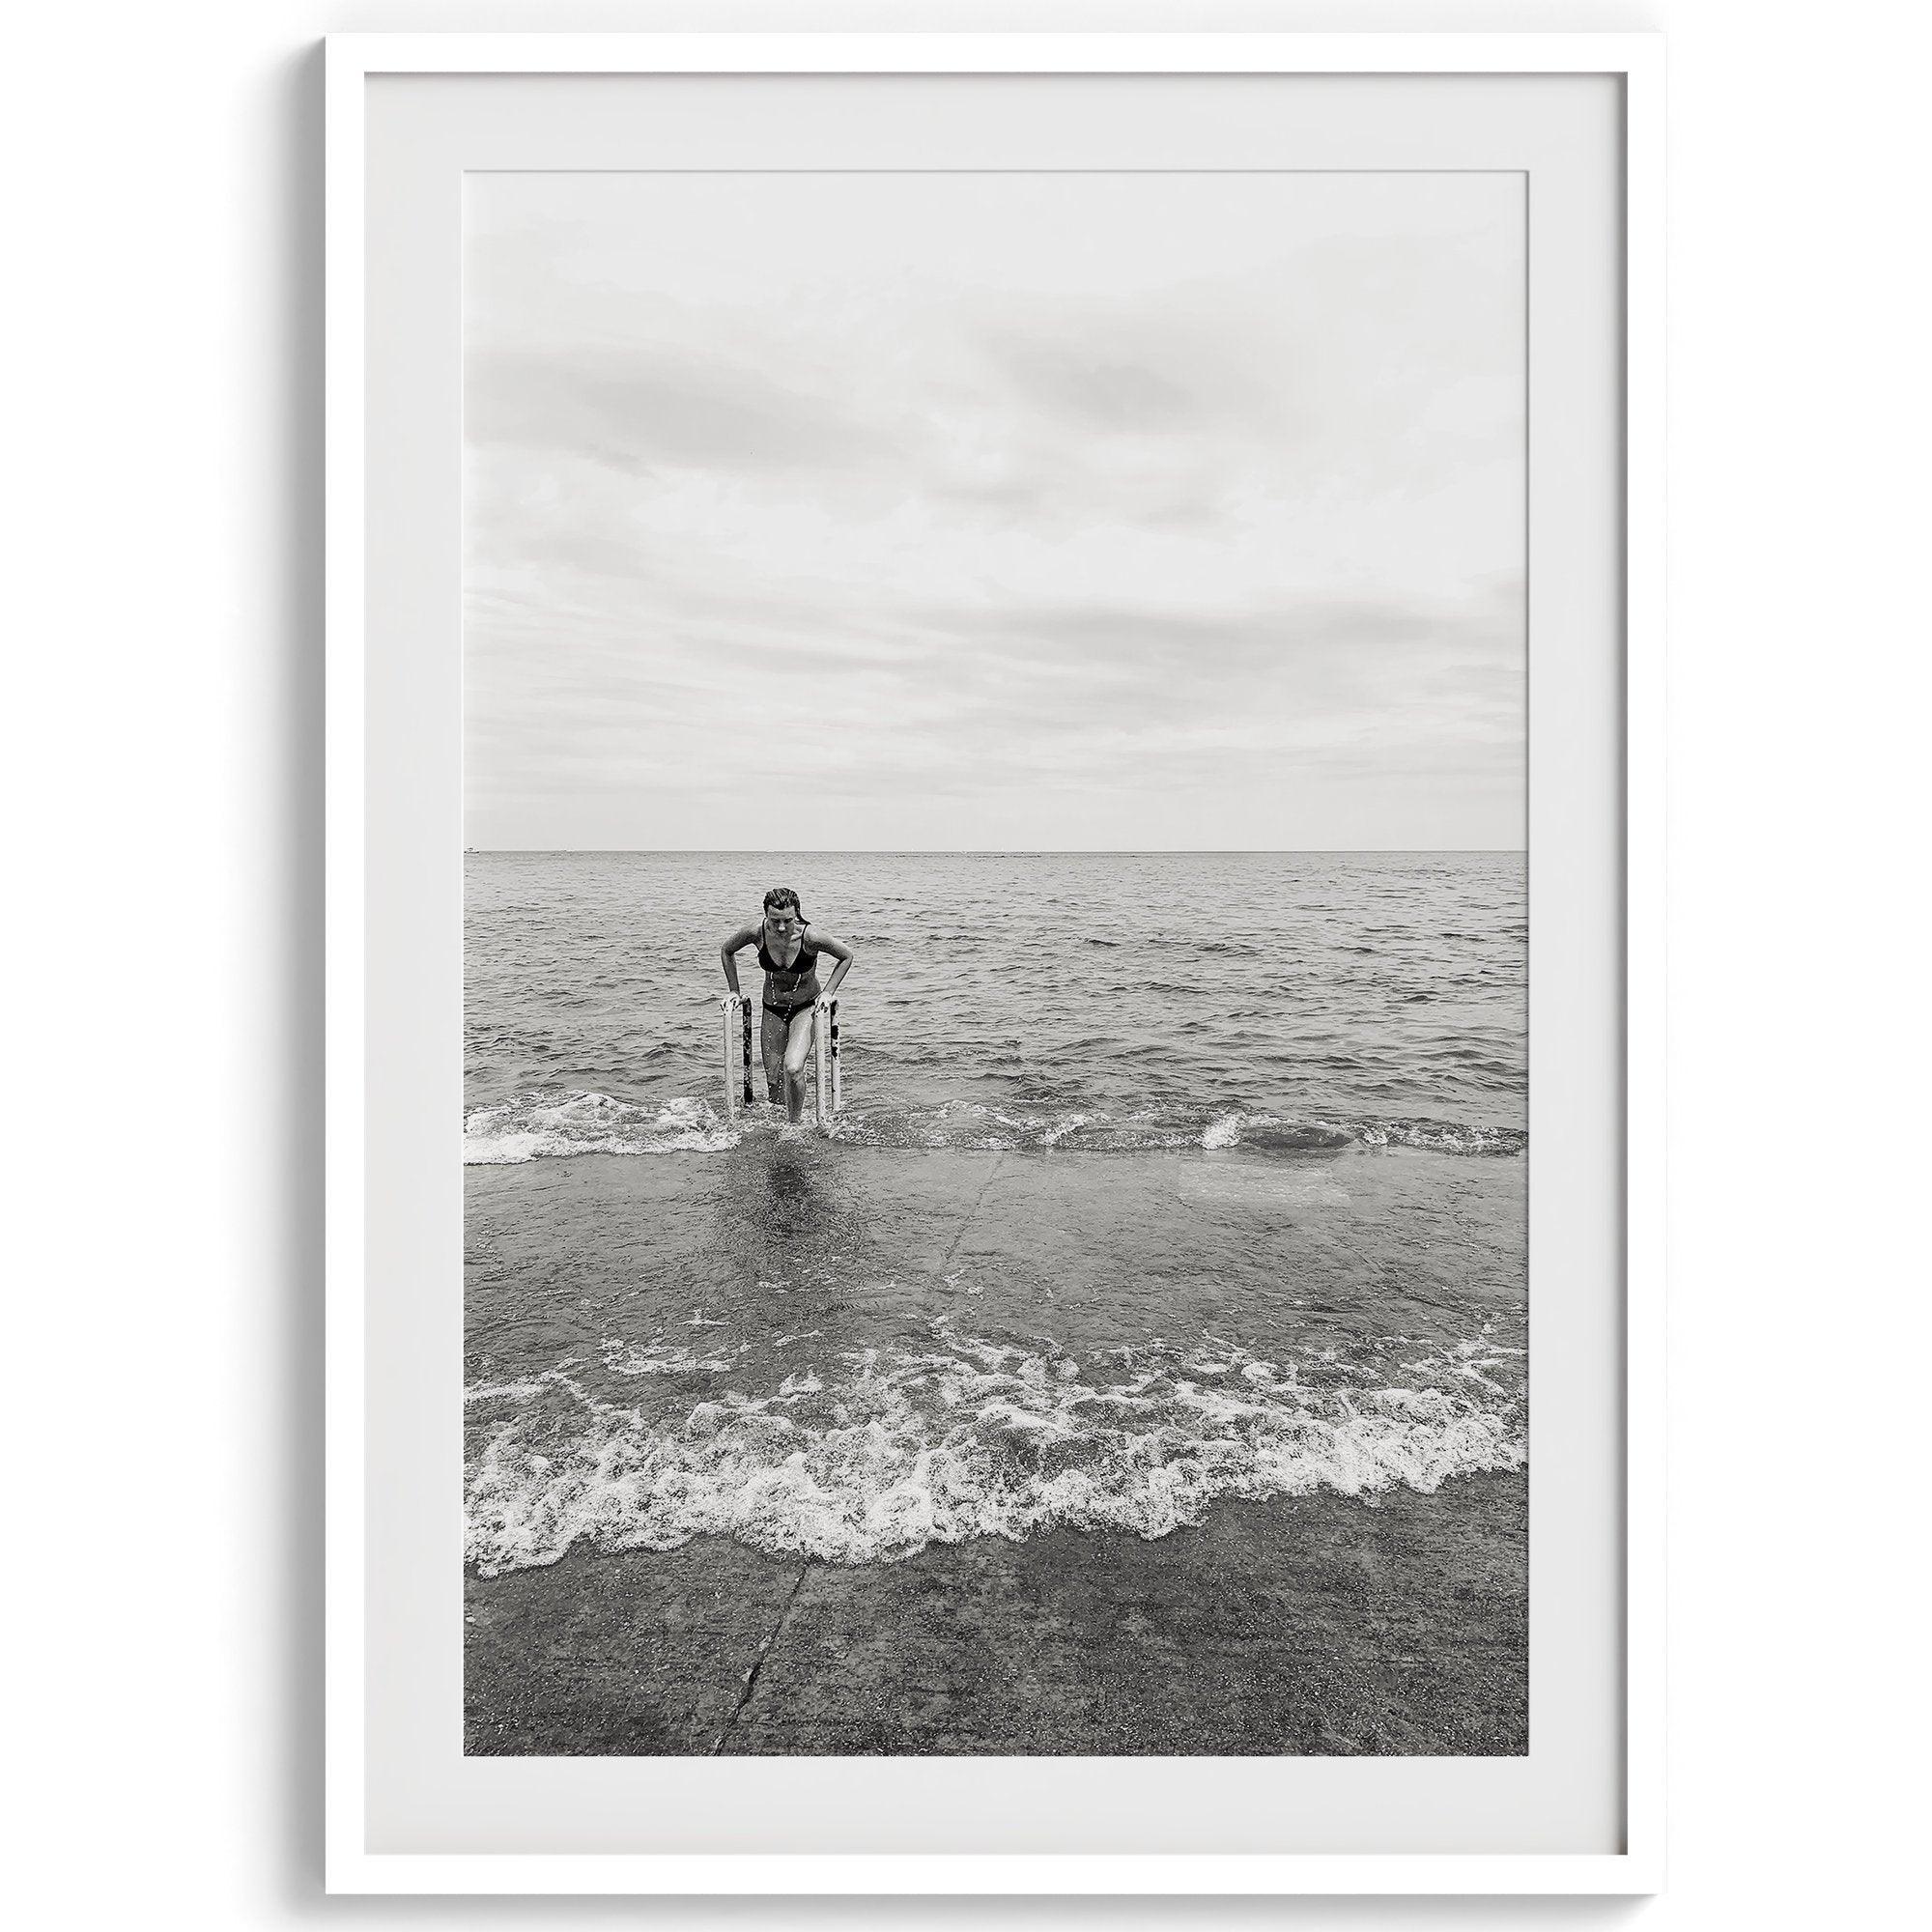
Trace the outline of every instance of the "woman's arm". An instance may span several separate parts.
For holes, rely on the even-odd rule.
[[[748,925],[740,928],[725,940],[721,947],[721,960],[726,980],[732,993],[740,993],[735,954],[746,946],[753,944],[758,935],[759,926]]]
[[[830,999],[850,968],[854,955],[851,949],[837,939],[814,932],[811,937],[817,952],[831,955],[838,962],[824,985],[820,997]]]

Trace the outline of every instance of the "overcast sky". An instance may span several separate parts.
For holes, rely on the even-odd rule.
[[[467,839],[476,846],[712,849],[1520,847],[1524,833],[1524,210],[1519,175],[550,175],[470,176],[467,290]]]

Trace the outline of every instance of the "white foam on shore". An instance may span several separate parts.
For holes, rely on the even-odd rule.
[[[834,1119],[828,1137],[848,1145],[897,1150],[1047,1151],[1114,1153],[1234,1149],[1284,1155],[1398,1147],[1449,1154],[1506,1155],[1521,1152],[1527,1136],[1519,1128],[1403,1119],[1308,1120],[1230,1110],[1135,1114],[1117,1118],[1098,1111],[1006,1109],[956,1098],[932,1107],[848,1108]],[[745,1122],[733,1124],[706,1100],[685,1095],[641,1104],[589,1092],[526,1095],[473,1110],[465,1120],[464,1159],[468,1165],[507,1165],[550,1157],[725,1151],[740,1145],[749,1130],[774,1130],[781,1140],[815,1138],[819,1131],[811,1120],[788,1124],[759,1102]]]
[[[1403,1119],[1373,1119],[1347,1121],[1300,1120],[1272,1115],[1231,1112],[1216,1116],[1202,1132],[1199,1144],[1206,1150],[1221,1150],[1238,1146],[1285,1151],[1315,1151],[1352,1144],[1371,1149],[1397,1147],[1442,1153],[1476,1155],[1507,1155],[1520,1152],[1526,1145],[1526,1133],[1513,1127]]]
[[[465,1165],[518,1164],[539,1158],[595,1153],[631,1154],[677,1151],[719,1152],[739,1144],[741,1132],[721,1121],[707,1102],[682,1095],[643,1106],[598,1093],[578,1093],[563,1098],[524,1096],[471,1112],[465,1121],[464,1156]]]
[[[1479,1342],[1406,1365],[1415,1385],[1381,1386],[1369,1373],[1322,1361],[1272,1362],[1218,1341],[1151,1364],[1140,1353],[1093,1371],[1073,1356],[958,1337],[940,1326],[935,1350],[920,1354],[864,1352],[795,1370],[772,1395],[724,1388],[673,1421],[590,1396],[575,1378],[554,1373],[487,1391],[505,1410],[468,1469],[468,1558],[485,1575],[554,1562],[578,1542],[602,1550],[668,1549],[701,1534],[724,1534],[770,1552],[847,1563],[900,1560],[927,1545],[994,1534],[1015,1540],[1060,1525],[1161,1536],[1199,1519],[1216,1497],[1268,1499],[1325,1490],[1367,1499],[1399,1485],[1429,1493],[1456,1474],[1522,1467],[1526,1454],[1520,1400],[1498,1378],[1504,1357]]]

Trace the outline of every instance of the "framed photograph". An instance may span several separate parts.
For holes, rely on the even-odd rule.
[[[328,41],[328,1886],[338,1891],[1646,1891],[1661,1875],[1661,55],[1648,36],[861,35],[337,37]]]

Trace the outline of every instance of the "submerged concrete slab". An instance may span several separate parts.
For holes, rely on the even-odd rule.
[[[929,1547],[904,1562],[845,1568],[769,1555],[713,1537],[667,1552],[570,1553],[554,1566],[466,1578],[468,1751],[483,1754],[1497,1754],[1527,1748],[1526,1478],[1459,1475],[1432,1496],[1396,1489],[1373,1506],[1341,1494],[1215,1506],[1203,1524],[1158,1539],[1070,1531]],[[1397,1160],[1051,1162],[951,1151],[935,1157],[771,1146],[714,1156],[555,1160],[467,1171],[470,1378],[495,1380],[598,1354],[603,1337],[756,1335],[781,1376],[796,1359],[772,1335],[810,1329],[819,1360],[902,1332],[917,1339],[933,1311],[1077,1344],[1120,1339],[1124,1294],[1142,1293],[1149,1329],[1167,1320],[1166,1274],[1189,1280],[1196,1319],[1219,1316],[1212,1239],[1243,1239],[1280,1257],[1309,1307],[1361,1280],[1349,1213],[1418,1218],[1404,1268],[1418,1298],[1479,1273],[1520,1213],[1521,1178],[1512,1167],[1468,1163],[1452,1214],[1415,1209]],[[1105,1294],[1108,1323],[1083,1331],[1084,1305]]]

